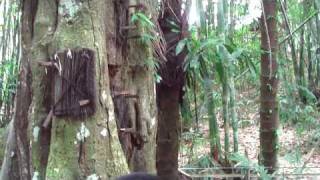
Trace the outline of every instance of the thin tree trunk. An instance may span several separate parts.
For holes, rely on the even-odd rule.
[[[299,92],[300,98],[303,103],[306,103],[306,98],[301,88],[304,87],[306,87],[305,78],[305,70],[304,53],[304,48],[305,44],[304,35],[305,28],[303,28],[301,29],[300,40],[300,52],[299,69],[299,88]]]
[[[230,0],[230,8],[228,9],[230,9],[229,13],[230,11],[229,17],[230,15],[230,21],[229,36],[232,37],[233,35],[236,24],[236,9],[237,11],[236,7],[236,3],[235,0]]]
[[[219,129],[216,116],[214,100],[212,88],[212,80],[211,80],[208,78],[207,77],[204,81],[205,92],[207,92],[206,96],[208,99],[207,106],[209,122],[209,128],[210,148],[210,152],[213,157],[216,161],[219,161],[221,156],[221,149],[220,136]]]
[[[316,64],[315,62],[316,67],[314,68],[316,68],[316,72],[315,85],[317,87],[319,87],[320,83],[320,42],[319,44],[320,40],[320,20],[319,13],[316,17],[316,30],[317,34],[316,36],[317,40],[317,44],[316,59]],[[317,0],[315,0],[314,7],[315,5],[315,9],[320,10],[320,2]]]
[[[234,81],[234,74],[232,70],[231,71],[233,65],[232,62],[229,62],[230,67],[229,68],[230,78],[229,82],[230,94],[230,101],[229,105],[230,111],[230,117],[232,125],[233,133],[233,141],[234,145],[233,146],[233,150],[234,152],[238,152],[238,124],[236,108],[236,102],[235,104],[236,98],[236,91]],[[229,38],[232,39],[236,23],[235,18],[236,17],[235,14],[236,9],[235,6],[235,0],[231,0],[230,3],[230,23]]]
[[[7,141],[7,145],[5,159],[2,168],[0,176],[2,180],[11,179],[31,179],[29,150],[28,127],[28,114],[29,106],[31,102],[31,90],[30,86],[31,82],[29,60],[29,51],[31,46],[32,28],[32,18],[33,4],[31,0],[22,1],[22,54],[21,67],[19,77],[19,84],[17,88],[17,94],[15,102],[15,110],[12,123]]]
[[[299,74],[299,81],[300,79],[299,88],[299,92],[300,98],[303,103],[307,103],[307,98],[303,92],[301,88],[303,87],[307,87],[307,81],[305,75],[305,70],[306,66],[305,59],[305,32],[307,29],[307,27],[303,27],[301,28],[300,41],[300,55]],[[301,19],[304,19],[305,16],[307,16],[308,12],[307,12],[311,6],[311,4],[309,4],[309,1],[303,1],[303,15]],[[307,23],[310,24],[310,23],[311,22]]]
[[[33,2],[29,0],[24,0],[22,7],[23,11],[22,18],[22,28],[21,32],[22,36],[22,56],[20,72],[19,79],[19,84],[17,88],[17,92],[15,105],[14,122],[14,126],[16,142],[17,154],[19,165],[19,173],[21,180],[28,180],[31,178],[30,159],[29,147],[28,130],[28,113],[31,102],[32,93],[31,88],[31,73],[29,57],[30,57],[30,50],[32,42],[32,32],[33,6]]]
[[[230,71],[229,73],[230,64],[227,59],[226,60],[222,60],[223,66],[222,88],[222,98],[223,114],[225,139],[224,140],[224,144],[225,160],[227,165],[228,163],[228,158],[230,151],[230,144],[229,140],[230,132],[230,121],[229,102],[230,96],[229,77]],[[226,12],[227,6],[226,8],[227,3],[223,0],[219,0],[218,3],[218,22],[217,20],[218,26],[218,32],[220,36],[221,36],[224,41],[227,33],[226,22],[227,22],[226,18],[227,10]],[[219,47],[219,53],[223,53],[222,47]]]
[[[296,52],[295,41],[293,37],[294,36],[290,36],[289,45],[290,45],[291,53],[292,60],[293,64],[294,75],[296,84],[298,85],[300,84],[299,75],[299,66],[297,57]],[[287,9],[286,4],[287,6],[286,0],[285,1],[283,4],[282,1],[280,1],[281,5],[281,10],[285,21],[286,27],[286,28],[288,35],[293,35],[290,27],[288,16],[287,18]]]
[[[277,0],[263,0],[263,14],[261,20],[262,27],[261,32],[261,46],[262,50],[261,59],[261,69],[260,108],[260,144],[261,156],[260,163],[267,168],[269,173],[271,173],[275,171],[277,167],[278,139],[278,134],[279,120],[278,113],[277,92],[278,88],[277,69],[277,62],[276,57],[278,45],[277,42],[277,31],[276,27],[277,7]]]
[[[307,38],[307,48],[308,70],[308,85],[309,89],[313,89],[314,87],[314,83],[313,68],[313,64],[312,51],[311,47],[312,49],[312,41],[311,36],[312,36],[311,32],[310,32],[309,32]],[[311,24],[309,24],[309,29],[308,27],[309,31],[312,31],[311,30],[312,27]]]
[[[320,84],[320,53],[316,53],[316,61],[315,65],[316,71],[315,85],[317,88]],[[319,45],[316,52],[320,51]],[[318,23],[317,24],[317,28],[318,26],[320,28],[320,23]],[[316,29],[319,31],[318,34],[320,34],[320,31],[320,30],[318,30],[318,28]],[[319,24],[319,26],[318,25]]]
[[[230,151],[230,143],[229,139],[230,133],[230,124],[229,101],[230,95],[228,81],[228,77],[227,67],[224,67],[224,75],[222,87],[222,99],[223,111],[224,129],[224,152],[226,164],[228,164],[228,158]]]
[[[209,28],[208,26],[209,30],[213,30],[215,27],[215,2],[212,1],[214,0],[208,0],[207,13],[208,22]]]
[[[233,139],[234,143],[233,150],[234,152],[238,152],[239,148],[238,147],[238,124],[236,108],[236,92],[234,82],[233,74],[231,71],[230,84],[230,105],[229,103],[230,111],[230,116],[232,124],[233,134]]]

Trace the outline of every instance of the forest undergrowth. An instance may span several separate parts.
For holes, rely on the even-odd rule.
[[[280,173],[294,173],[299,171],[301,173],[318,173],[320,170],[320,155],[319,130],[319,126],[316,124],[320,124],[319,108],[310,105],[296,104],[287,105],[285,100],[280,98],[280,119],[281,123],[279,133],[279,161]],[[248,86],[241,89],[237,97],[237,112],[239,123],[238,139],[239,141],[239,153],[247,158],[253,163],[258,163],[260,146],[259,145],[259,91],[256,86]],[[202,168],[207,165],[203,160],[207,161],[207,158],[203,158],[210,154],[210,145],[206,139],[209,139],[209,129],[207,121],[204,119],[199,125],[199,131],[183,132],[180,155],[180,166],[197,166],[201,164]],[[222,143],[224,140],[224,130],[221,109],[217,107],[217,116]],[[233,140],[231,133],[230,143],[232,149]]]

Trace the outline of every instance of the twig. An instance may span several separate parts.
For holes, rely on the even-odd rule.
[[[45,120],[46,121],[44,121],[42,126],[45,128],[47,128],[49,125],[52,119],[53,115],[53,109],[51,109]]]
[[[168,7],[175,17],[176,18],[177,22],[181,23],[181,22],[174,10],[172,8],[169,2],[166,3],[168,3],[167,7]]]

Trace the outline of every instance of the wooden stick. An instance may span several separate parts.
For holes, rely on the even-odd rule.
[[[114,91],[112,95],[113,98],[122,97],[120,96],[131,98],[136,98],[140,97],[138,95],[134,93],[129,90],[124,90],[120,91]]]
[[[84,106],[89,104],[90,102],[90,100],[86,99],[84,100],[80,100],[79,102],[80,106]]]
[[[53,112],[53,108],[52,108],[46,118],[45,121],[44,121],[42,126],[45,128],[47,128],[49,125],[54,115]],[[79,102],[80,106],[84,106],[89,104],[90,102],[91,101],[87,99],[85,100],[80,100]]]
[[[139,4],[131,5],[128,6],[128,8],[135,8],[142,9],[147,7],[143,4],[141,3],[140,3]]]
[[[134,128],[121,128],[120,131],[122,132],[136,134],[137,133]]]
[[[49,61],[35,61],[41,66],[50,67],[54,65],[54,63]]]
[[[123,30],[128,30],[137,29],[137,26],[121,26],[120,29]]]
[[[53,108],[52,108],[46,118],[45,121],[44,121],[42,126],[45,128],[47,128],[49,125],[52,119],[53,115]]]

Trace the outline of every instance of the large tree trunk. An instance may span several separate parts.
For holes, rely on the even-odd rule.
[[[163,179],[169,179],[171,180],[178,179],[178,162],[179,140],[181,128],[180,117],[180,102],[182,98],[182,88],[184,85],[184,74],[182,66],[185,57],[185,53],[181,53],[180,55],[176,55],[175,52],[176,46],[179,41],[184,38],[187,27],[186,18],[181,13],[182,0],[176,0],[174,1],[166,0],[163,1],[162,12],[159,17],[159,23],[163,32],[167,44],[168,50],[166,53],[167,62],[160,65],[159,73],[162,78],[161,82],[157,84],[157,95],[158,117],[157,142],[157,163],[156,163],[158,175]],[[180,33],[172,32],[171,22],[173,22],[180,27]]]
[[[263,7],[264,13],[261,19],[261,23],[263,28],[261,30],[261,46],[262,50],[261,59],[261,86],[260,90],[261,95],[260,99],[261,103],[260,112],[260,134],[261,156],[260,163],[266,167],[270,173],[274,172],[277,166],[278,138],[278,131],[279,121],[278,112],[277,91],[278,87],[277,70],[277,64],[276,57],[278,45],[277,42],[276,16],[277,14],[277,0],[263,0]]]
[[[146,65],[146,60],[152,56],[151,49],[135,40],[130,42],[126,40],[126,51],[122,48],[118,49],[117,38],[127,24],[119,24],[115,17],[121,15],[116,13],[119,3],[111,0],[94,0],[88,1],[66,0],[44,0],[38,1],[24,0],[24,16],[23,31],[24,35],[22,68],[16,106],[15,119],[8,138],[5,163],[1,175],[2,179],[30,179],[31,177],[39,179],[106,179],[128,172],[128,166],[118,136],[125,127],[121,127],[121,116],[133,123],[129,128],[135,128],[130,133],[132,147],[130,154],[125,150],[130,168],[134,171],[155,171],[155,112],[154,85],[152,75],[153,69]],[[94,111],[82,108],[83,102],[75,101],[79,111],[73,111],[73,106],[64,108],[61,112],[80,113],[75,115],[69,114],[60,117],[57,110],[60,101],[67,102],[74,100],[78,91],[83,92],[82,88],[87,89],[85,93],[92,93],[89,103]],[[112,67],[121,65],[120,71],[124,79],[108,78],[114,75]],[[88,62],[92,63],[85,66],[85,71],[76,72],[80,62]],[[74,79],[82,78],[87,84],[79,86],[80,90],[73,88],[79,84]],[[29,64],[33,76],[29,76]],[[123,101],[116,100],[119,94]],[[68,97],[63,96],[65,92],[69,93]],[[141,34],[139,27],[136,32]],[[72,78],[66,79],[64,75]],[[57,68],[52,68],[54,63]],[[144,1],[149,5],[150,1]],[[127,12],[127,18],[131,18]],[[122,144],[126,150],[126,144]],[[140,49],[135,52],[136,47]],[[126,19],[128,23],[131,19]],[[14,157],[11,152],[15,152]],[[118,130],[117,126],[122,129]]]
[[[24,49],[20,81],[15,112],[14,131],[9,135],[7,149],[6,158],[10,159],[12,167],[12,151],[16,154],[18,164],[5,173],[9,175],[16,173],[17,178],[10,176],[6,179],[28,179],[32,177],[42,179],[85,179],[89,177],[94,178],[108,179],[111,177],[126,173],[128,169],[124,154],[119,143],[115,115],[110,90],[108,71],[108,51],[106,41],[108,36],[107,31],[114,31],[106,27],[114,21],[112,11],[114,7],[113,1],[107,0],[76,1],[72,0],[44,0],[38,1],[24,0],[24,21],[22,30],[24,37],[23,49]],[[65,50],[65,55],[69,56],[70,49],[85,48],[94,53],[95,62],[92,74],[96,74],[93,79],[96,88],[94,92],[96,94],[95,113],[91,116],[86,116],[77,118],[53,116],[50,124],[50,112],[55,104],[54,90],[59,90],[58,86],[53,87],[53,72],[50,67],[46,68],[38,65],[43,64],[51,58],[56,59],[55,53]],[[30,62],[32,73],[32,96],[29,88],[31,84],[28,78],[28,66]],[[32,153],[27,153],[30,145]],[[31,154],[31,161],[27,158]],[[32,97],[32,102],[29,109],[30,101]]]
[[[129,26],[133,27],[140,25],[130,22],[130,14],[140,11],[138,8],[132,9],[126,7],[140,4],[146,7],[145,14],[155,15],[154,11],[156,2],[152,2],[152,0],[141,0],[139,1],[117,1],[113,12],[114,16],[115,22],[109,26],[108,30],[109,36],[108,43],[109,49],[113,49],[107,54],[110,58],[108,63],[112,97],[114,101],[117,124],[119,131],[119,138],[123,149],[125,153],[128,164],[131,171],[143,171],[155,173],[155,158],[156,112],[154,82],[153,76],[154,68],[147,65],[147,61],[152,61],[152,53],[150,45],[142,43],[140,37],[134,38],[130,37],[136,34],[151,33],[142,28],[123,30],[122,29]]]

